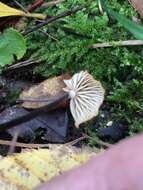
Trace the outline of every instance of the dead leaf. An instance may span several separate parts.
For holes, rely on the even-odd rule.
[[[44,14],[32,13],[27,12],[27,13],[23,11],[13,8],[1,2],[0,3],[0,17],[15,16],[21,16],[32,17],[41,19],[45,19],[46,17]]]
[[[14,190],[30,190],[32,189],[43,182],[50,180],[53,177],[59,175],[61,173],[79,165],[85,162],[99,151],[88,148],[83,148],[81,149],[70,146],[60,145],[51,145],[49,149],[29,150],[26,151],[22,153],[13,155],[14,156],[8,156],[4,158],[2,156],[0,159],[0,180],[1,190],[5,190],[9,189]]]
[[[138,11],[138,12],[142,17],[143,15],[143,0],[129,0],[130,4],[133,6],[136,11]]]
[[[25,100],[23,104],[21,105],[25,108],[29,108],[33,109],[41,107],[47,105],[48,102],[42,102],[38,101],[41,100],[53,98],[56,96],[64,94],[64,91],[62,90],[65,86],[64,82],[62,81],[65,79],[69,79],[70,77],[70,75],[66,74],[68,75],[63,75],[56,77],[48,79],[42,82],[38,85],[36,85],[32,87],[28,90],[23,91],[21,94],[19,99],[21,100]],[[31,99],[36,100],[36,99],[38,100],[34,102],[30,101],[26,101],[27,98],[27,100]]]
[[[41,128],[42,129],[44,129],[44,133],[41,137],[51,143],[64,143],[66,140],[68,128],[68,118],[67,111],[64,109],[58,109],[60,110],[55,110],[44,115],[39,116],[29,121],[19,125],[7,130],[8,133],[14,138],[15,132],[19,131],[18,137],[19,137],[25,140],[23,141],[29,142],[33,142],[35,139],[37,135],[36,131]],[[30,112],[22,108],[17,107],[13,106],[15,107],[8,108],[1,113],[0,116],[0,123],[11,121],[11,120],[19,117],[29,113]]]

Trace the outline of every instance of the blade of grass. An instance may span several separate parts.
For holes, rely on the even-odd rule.
[[[134,35],[135,38],[141,40],[143,40],[143,26],[140,25],[136,23],[122,15],[111,9],[107,1],[105,0],[100,0],[103,8],[108,14],[109,15],[114,18],[120,23],[121,23],[121,25]]]

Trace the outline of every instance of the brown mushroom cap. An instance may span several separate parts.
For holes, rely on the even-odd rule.
[[[86,71],[81,71],[81,72],[74,74],[72,78],[68,80],[64,80],[64,84],[65,83],[67,87],[63,89],[63,90],[68,92],[71,99],[70,102],[70,110],[75,121],[75,125],[77,128],[80,124],[85,122],[89,120],[98,115],[98,111],[104,99],[104,95],[105,91],[100,82],[96,80]]]

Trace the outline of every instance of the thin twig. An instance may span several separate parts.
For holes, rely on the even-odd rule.
[[[30,102],[48,102],[46,103],[53,101],[57,100],[56,99],[56,97],[42,98],[34,98],[28,97],[26,98],[20,98],[16,101],[17,103]]]
[[[15,146],[17,142],[18,136],[20,131],[21,130],[17,129],[14,134],[14,137],[13,137],[9,148],[8,155],[12,155],[10,154],[14,153],[15,147],[17,146]]]
[[[80,141],[87,139],[88,137],[84,135],[84,136],[78,138],[70,142],[64,144],[64,145],[68,145],[72,146],[79,142]]]
[[[32,148],[30,149],[37,148],[48,148],[50,144],[51,146],[50,142],[49,144],[38,144],[28,143],[24,143],[16,142],[15,145],[15,147]],[[81,137],[70,142],[63,144],[61,145],[66,146],[71,146],[82,140],[86,139],[88,137],[82,136],[84,137]],[[12,141],[6,140],[0,140],[0,145],[12,146],[11,145]]]
[[[25,12],[28,13],[28,12],[25,7],[16,0],[13,1]]]
[[[42,7],[47,8],[47,7],[59,4],[65,1],[66,0],[54,0],[56,1],[52,1],[45,3],[43,3]]]
[[[91,47],[92,49],[101,48],[109,47],[124,46],[130,46],[143,45],[143,40],[127,40],[125,41],[115,41],[111,42],[97,43],[92,45]]]
[[[49,144],[33,144],[29,143],[31,144],[25,143],[16,142],[15,145],[15,147],[31,148],[44,148],[49,147]],[[11,146],[11,141],[5,140],[0,140],[0,144],[3,145]]]
[[[98,5],[100,13],[103,15],[104,13],[101,2],[101,0],[98,0]]]
[[[7,70],[11,70],[23,67],[28,66],[34,64],[40,63],[40,60],[27,60],[25,61],[19,62],[10,66],[5,69]]]
[[[60,40],[57,39],[53,36],[49,34],[41,29],[40,30],[41,32],[48,37],[58,42]]]
[[[42,27],[59,19],[64,17],[69,16],[76,13],[76,12],[81,10],[84,8],[82,7],[76,7],[76,8],[63,12],[56,16],[54,16],[50,18],[49,18],[42,23],[39,23],[38,25],[31,29],[26,31],[26,32],[23,33],[23,35],[27,35],[31,33],[36,31],[37,30],[38,30]]]

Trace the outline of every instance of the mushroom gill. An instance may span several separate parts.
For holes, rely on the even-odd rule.
[[[64,80],[65,85],[66,83],[66,88],[63,88],[64,91],[69,93],[70,101],[70,110],[75,122],[75,126],[78,127],[79,127],[80,124],[85,122],[89,120],[98,115],[98,111],[104,99],[104,95],[105,91],[100,82],[96,80],[86,71],[81,71],[81,72],[74,74],[72,78],[68,80]]]

